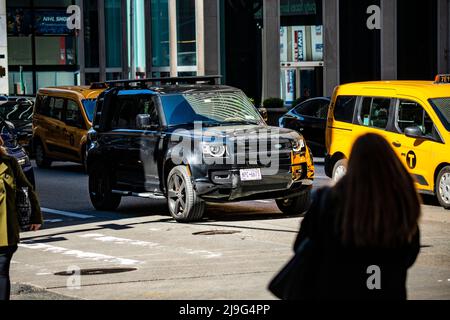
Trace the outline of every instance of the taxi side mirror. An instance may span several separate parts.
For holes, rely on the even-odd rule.
[[[136,116],[136,126],[138,130],[155,130],[159,128],[159,125],[155,124],[152,120],[151,116],[147,114],[140,114]]]
[[[424,136],[422,131],[420,127],[416,126],[412,126],[414,127],[407,127],[405,130],[405,134],[407,137],[414,138],[423,138]]]

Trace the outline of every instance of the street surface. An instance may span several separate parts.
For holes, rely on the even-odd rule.
[[[90,204],[87,186],[87,177],[78,165],[69,163],[57,163],[49,170],[35,169],[38,192],[45,215],[45,228],[37,233],[26,233],[12,264],[13,299],[229,299],[237,300],[254,299],[274,299],[266,288],[270,280],[292,255],[292,246],[301,222],[301,217],[291,217],[281,214],[273,201],[258,201],[221,205],[210,205],[203,222],[191,224],[177,224],[169,215],[164,202],[125,198],[117,212],[96,212]],[[416,264],[410,272],[408,286],[410,299],[450,299],[450,211],[446,211],[437,206],[432,199],[426,199],[422,224],[422,251]],[[331,183],[323,171],[323,163],[318,162],[315,188]],[[69,275],[75,270],[82,269],[81,283]]]

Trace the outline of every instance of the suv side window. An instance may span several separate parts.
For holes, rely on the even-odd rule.
[[[79,106],[77,102],[72,100],[67,100],[67,105],[65,123],[69,126],[78,128],[82,129],[83,128],[83,124],[82,117]]]
[[[401,133],[405,133],[404,132],[406,128],[415,126],[420,128],[425,136],[435,137],[436,134],[434,124],[428,114],[421,105],[413,101],[405,100],[403,99],[399,101],[398,114],[396,124]]]
[[[156,124],[159,125],[159,121],[158,116],[154,102],[151,96],[119,96],[116,103],[114,113],[112,118],[112,122],[111,129],[136,129],[136,119],[139,114],[147,114],[151,115],[152,119],[152,124]]]
[[[339,96],[336,100],[334,110],[334,117],[336,121],[339,121],[349,123],[353,123],[354,114],[357,98],[356,96]]]
[[[65,99],[59,98],[51,97],[49,103],[49,116],[54,119],[62,121],[63,119],[63,115]]]
[[[360,122],[363,126],[372,127],[380,129],[386,129],[388,125],[392,100],[388,98],[375,98],[365,97],[363,99],[359,117]]]
[[[293,110],[293,114],[300,116],[305,116],[317,118],[321,119],[325,119],[327,118],[328,110],[328,106],[329,104],[324,102],[320,100],[315,100],[317,101],[313,101],[307,102],[302,105],[297,107]]]

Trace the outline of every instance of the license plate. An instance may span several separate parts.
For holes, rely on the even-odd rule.
[[[262,180],[262,176],[261,171],[260,169],[243,169],[245,170],[240,170],[241,181],[258,181]]]

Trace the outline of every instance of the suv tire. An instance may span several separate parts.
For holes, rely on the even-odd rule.
[[[439,173],[436,180],[435,187],[435,192],[438,200],[441,206],[448,210],[450,210],[450,166],[445,166]]]
[[[187,169],[185,166],[176,166],[169,174],[167,180],[167,195],[169,212],[176,221],[184,223],[198,221],[202,219],[206,206],[204,201],[198,197],[193,185]]]
[[[312,192],[308,191],[299,196],[294,198],[286,199],[276,200],[276,203],[278,207],[284,214],[291,215],[300,215],[304,213],[309,209],[311,200],[311,193]]]
[[[91,169],[89,176],[89,193],[92,205],[94,206],[96,210],[103,211],[115,211],[119,206],[122,198],[120,195],[112,193],[112,184],[110,171],[102,165],[98,164]]]
[[[48,168],[51,166],[52,162],[46,155],[44,147],[42,143],[42,142],[39,141],[35,143],[34,149],[36,164],[39,168]]]

